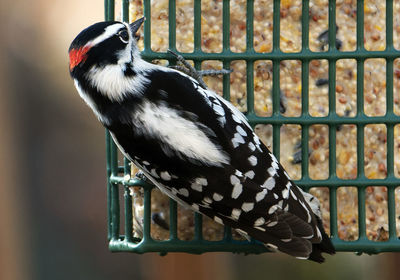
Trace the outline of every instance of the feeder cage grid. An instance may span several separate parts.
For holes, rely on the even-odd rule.
[[[349,251],[363,253],[375,253],[400,251],[400,241],[396,233],[395,189],[400,183],[394,172],[394,127],[400,123],[400,117],[393,112],[393,70],[394,60],[400,56],[400,51],[393,47],[393,1],[386,1],[386,49],[381,51],[369,51],[364,48],[364,1],[357,1],[356,24],[356,50],[345,52],[337,50],[335,45],[336,35],[335,27],[336,7],[335,1],[329,0],[328,7],[328,51],[314,52],[309,49],[309,1],[302,1],[301,29],[302,33],[301,38],[302,46],[301,51],[296,53],[285,53],[280,48],[280,1],[274,0],[273,7],[273,20],[272,51],[267,53],[255,52],[253,44],[253,32],[254,0],[248,0],[246,7],[246,50],[241,53],[235,53],[230,50],[230,0],[222,0],[222,53],[206,53],[201,50],[201,1],[194,0],[194,52],[181,54],[184,58],[193,61],[196,68],[200,70],[201,62],[207,60],[221,61],[224,69],[229,69],[232,61],[241,60],[246,62],[247,94],[247,111],[245,115],[252,126],[259,124],[272,124],[272,135],[273,143],[280,143],[280,127],[285,124],[301,125],[301,152],[303,160],[309,156],[309,127],[315,124],[321,124],[329,126],[329,175],[327,179],[319,180],[311,179],[309,175],[309,163],[306,159],[301,162],[301,179],[294,182],[308,192],[310,188],[322,186],[329,188],[330,221],[330,230],[332,241],[337,251]],[[138,253],[157,252],[164,254],[171,252],[184,252],[198,254],[208,252],[228,252],[254,254],[266,252],[268,250],[255,240],[247,241],[233,240],[230,228],[225,227],[223,240],[217,241],[210,241],[202,239],[202,215],[195,213],[194,239],[189,241],[179,240],[177,234],[177,204],[170,200],[170,240],[159,241],[153,240],[150,235],[151,219],[151,191],[153,186],[137,178],[125,179],[131,172],[129,161],[124,158],[124,164],[119,164],[117,148],[106,130],[106,144],[108,191],[108,230],[109,247],[111,251],[125,251]],[[386,62],[386,114],[382,116],[367,116],[364,112],[364,61],[371,58],[383,58]],[[368,179],[364,172],[364,127],[370,124],[382,124],[386,125],[387,149],[387,176],[383,179]],[[353,117],[339,116],[336,112],[336,80],[336,62],[340,59],[356,59],[357,75],[357,114]],[[280,98],[280,63],[284,60],[301,60],[301,114],[297,117],[285,117],[279,112]],[[388,224],[388,241],[378,242],[368,239],[366,233],[366,190],[367,186],[385,186],[387,190]],[[341,179],[336,176],[336,133],[337,127],[344,124],[356,125],[357,131],[357,176],[353,179]],[[309,112],[309,62],[318,59],[328,61],[329,83],[328,87],[329,111],[328,115],[323,117],[312,117]],[[357,188],[358,208],[358,239],[353,241],[345,241],[339,238],[337,222],[337,189],[344,186],[352,186]],[[254,109],[254,63],[258,60],[272,60],[272,115],[268,117],[257,116]],[[147,60],[164,59],[172,63],[176,62],[175,58],[167,52],[156,52],[151,49],[150,32],[151,21],[150,0],[143,0],[143,10],[145,15],[142,58]],[[129,189],[132,186],[142,187],[144,194],[144,209],[143,238],[137,241],[133,235],[132,197]],[[177,52],[176,43],[176,21],[175,0],[169,0],[168,24],[169,28],[169,49]],[[105,20],[114,20],[115,4],[113,0],[105,0]],[[230,99],[230,83],[229,76],[223,76],[223,98]],[[129,21],[129,0],[122,0],[122,20]],[[120,204],[123,204],[124,234],[120,234]],[[273,145],[273,152],[279,160],[280,145]],[[120,192],[124,192],[123,199],[120,199]]]

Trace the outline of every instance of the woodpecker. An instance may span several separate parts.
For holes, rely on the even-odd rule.
[[[213,219],[218,223],[229,226],[247,238],[251,237],[259,241],[272,251],[280,251],[298,258],[321,262],[325,261],[322,252],[334,254],[335,250],[322,225],[319,202],[316,198],[297,187],[275,157],[259,139],[242,113],[230,103],[191,77],[177,70],[148,63],[141,58],[137,43],[139,37],[137,33],[145,18],[141,18],[130,24],[114,21],[97,23],[83,30],[72,42],[69,49],[69,71],[78,92],[100,121],[110,132],[114,141],[123,154],[139,168],[152,183],[180,204]]]

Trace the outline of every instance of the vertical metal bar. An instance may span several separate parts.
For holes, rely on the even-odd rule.
[[[329,190],[329,196],[330,216],[330,233],[332,237],[337,237],[338,235],[337,216],[337,188],[335,187],[330,187]]]
[[[132,205],[132,196],[131,196],[129,187],[126,186],[124,191],[125,211],[124,215],[125,217],[125,241],[130,242],[134,241],[133,240],[133,224]]]
[[[247,114],[254,114],[254,61],[250,60],[246,60],[246,77],[247,81],[246,81],[247,101]]]
[[[356,26],[357,34],[357,51],[364,50],[364,0],[358,0],[357,3],[357,28]]]
[[[329,44],[329,51],[336,50],[336,0],[329,0],[329,8],[328,6],[329,12],[328,10],[329,16],[329,29],[328,27],[329,33],[328,31],[329,38],[328,36]]]
[[[194,1],[194,33],[193,31],[194,37],[194,52],[200,52],[201,50],[201,5],[201,1]]]
[[[302,51],[310,49],[309,48],[309,1],[307,0],[303,0],[302,3]]]
[[[110,21],[114,20],[115,13],[114,9],[115,5],[114,0],[105,0],[105,19],[106,21]]]
[[[328,60],[329,66],[328,70],[329,84],[328,92],[329,106],[329,116],[337,116],[336,113],[336,59],[330,58]],[[336,125],[332,124],[329,124],[329,179],[333,181],[336,177]],[[336,50],[336,0],[329,0],[328,8],[329,18],[329,51],[331,52]],[[330,229],[332,237],[337,237],[338,233],[337,218],[337,186],[330,188],[329,192],[330,210]]]
[[[393,93],[394,95],[393,86],[394,81],[393,78],[393,59],[386,59],[386,114],[389,118],[393,116]],[[397,239],[396,227],[395,190],[396,188],[391,186],[387,188],[388,212],[389,237],[392,241]],[[389,180],[395,177],[394,172],[394,124],[387,124],[387,179]],[[394,14],[393,11],[393,0],[387,0],[386,3],[386,50],[393,50],[393,18]]]
[[[111,238],[115,240],[119,239],[120,225],[120,216],[119,193],[119,185],[117,184],[112,184],[111,187],[111,213],[112,211],[111,220]],[[117,149],[115,145],[116,144],[112,144],[110,150],[111,148],[111,175],[114,176],[118,176],[118,164]]]
[[[223,47],[222,52],[225,53],[229,53],[230,51],[230,2],[229,0],[223,0],[222,23],[223,32],[222,37],[223,35],[222,40]],[[223,75],[223,96],[226,100],[230,101],[230,76],[228,75]],[[231,60],[224,60],[223,63],[223,68],[226,69],[230,69]]]
[[[176,0],[169,0],[168,22],[169,24],[169,49],[176,51]]]
[[[111,219],[112,214],[111,209],[111,198],[112,198],[111,194],[112,184],[110,179],[111,175],[111,148],[112,142],[110,134],[108,130],[106,129],[105,133],[106,143],[106,152],[107,172],[107,205],[108,213],[107,217],[108,233],[108,240],[112,239],[111,238],[112,227],[111,224],[112,224]]]
[[[196,212],[195,215],[194,219],[195,223],[195,234],[194,239],[197,241],[199,241],[203,239],[202,230],[202,215]]]
[[[129,0],[122,0],[122,20],[125,22],[129,22]]]
[[[144,46],[144,52],[152,50],[151,49],[151,4],[150,0],[144,0],[143,3],[143,12],[144,16],[146,19],[144,23],[144,34],[143,38]]]
[[[107,202],[108,214],[107,218],[108,228],[108,240],[115,239],[116,235],[114,231],[115,226],[116,226],[114,218],[113,205],[113,198],[115,194],[114,192],[115,186],[112,184],[110,178],[114,171],[115,173],[115,167],[116,163],[112,159],[112,149],[115,149],[115,146],[111,138],[111,136],[108,130],[106,130],[106,148],[107,170]],[[114,19],[114,0],[104,0],[105,16],[105,20],[110,21]],[[119,231],[117,235],[118,238]],[[118,169],[117,165],[116,167]]]
[[[254,30],[253,32],[254,26],[254,0],[249,0],[247,1],[246,12],[246,48],[247,52],[249,52],[253,53],[254,51],[253,47],[254,39]]]
[[[273,116],[279,116],[279,110],[280,88],[280,60],[272,58],[273,63],[272,92]],[[273,52],[280,52],[280,0],[274,0],[273,13]],[[281,124],[273,124],[273,153],[279,161],[280,155],[280,130]]]
[[[174,200],[170,199],[169,204],[170,202],[170,239],[173,240],[177,239],[177,204]]]
[[[144,203],[143,232],[143,241],[151,240],[151,193],[152,189],[150,188],[144,188]]]
[[[247,90],[247,114],[254,114],[254,60],[246,60],[246,66],[247,84],[246,82]],[[253,28],[254,28],[253,24],[254,18],[254,0],[247,0],[246,23],[246,48],[247,52],[254,53],[253,43],[254,39],[253,33],[254,34]]]
[[[273,51],[280,51],[280,0],[274,0],[273,9]]]
[[[393,0],[387,0],[386,3],[386,50],[392,50],[393,48],[393,31],[394,33],[393,24],[393,15],[394,17],[393,8]]]
[[[366,217],[365,212],[366,204],[365,191],[366,191],[365,187],[359,187],[357,188],[358,192],[358,214],[359,234],[359,240],[366,239]]]
[[[230,242],[232,239],[232,231],[231,227],[227,226],[224,226],[224,236],[223,240],[227,242]]]
[[[223,29],[222,46],[223,44],[223,52],[230,52],[230,0],[223,0],[223,11],[222,15]]]
[[[302,98],[302,117],[309,117],[309,67],[310,59],[302,59],[302,88],[301,92]],[[301,129],[302,137],[302,152],[301,175],[302,178],[309,178],[309,171],[308,173],[309,164],[308,156],[309,150],[309,125],[302,125]],[[303,1],[302,6],[302,51],[309,50],[309,1]],[[305,190],[308,191],[308,189]]]

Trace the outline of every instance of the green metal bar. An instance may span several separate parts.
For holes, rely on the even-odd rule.
[[[366,203],[365,189],[366,185],[364,184],[361,186],[357,186],[358,194],[358,218],[359,236],[359,240],[365,240],[367,239],[366,234],[366,211],[365,213]]]
[[[115,240],[119,238],[120,226],[120,216],[119,193],[119,186],[115,184],[114,184],[112,185],[111,186],[111,214],[112,212],[111,219],[111,238]],[[117,149],[115,145],[111,145],[110,150],[111,148],[111,173],[110,180],[112,183],[111,177],[113,176],[117,176],[118,174],[118,166]]]
[[[280,1],[278,0],[274,0],[273,9],[273,46],[272,51],[278,52],[279,51],[280,53]]]
[[[124,195],[125,207],[124,215],[125,217],[125,241],[129,242],[133,242],[133,217],[132,212],[133,214],[132,203],[132,196],[131,196],[129,187],[125,187]]]
[[[114,9],[115,5],[114,0],[106,0],[104,1],[105,11],[105,19],[106,21],[110,21],[114,20]]]
[[[202,230],[202,215],[196,212],[195,215],[194,219],[195,223],[195,233],[194,240],[199,241],[201,241],[203,239]]]
[[[356,52],[361,52],[362,54],[365,50],[364,45],[364,0],[358,0],[357,3],[357,25],[356,29],[357,35],[357,41],[356,46],[357,44],[357,48]]]
[[[195,32],[194,33],[194,51],[196,54],[196,52],[200,53],[201,51],[201,6],[201,1],[194,1],[194,31],[197,31]]]
[[[206,53],[196,50],[191,53],[185,53],[181,55],[186,59],[192,60],[200,57],[205,60],[244,60],[248,61],[265,60],[311,60],[324,59],[328,60],[349,59],[378,58],[391,59],[395,59],[399,57],[400,51],[395,49],[384,51],[371,51],[363,50],[357,51],[341,52],[337,50],[331,50],[324,52],[313,52],[309,50],[303,50],[297,53],[286,53],[276,49],[274,49],[269,53],[254,53],[247,51],[239,53],[230,52],[229,49],[220,53]],[[147,49],[142,53],[142,57],[146,59],[167,59],[173,56],[172,55],[164,52],[155,52]]]
[[[223,0],[222,25],[223,31],[225,31],[222,35],[222,45],[223,49],[222,53],[231,53],[230,48],[230,32],[226,32],[231,30],[230,29],[230,0]]]
[[[254,38],[254,0],[248,0],[246,4],[246,50],[249,52],[254,52],[254,46],[253,48]]]
[[[143,226],[143,237],[142,241],[143,243],[147,242],[151,242],[152,238],[150,232],[151,228],[151,189],[145,188],[144,189],[144,207]]]
[[[169,31],[169,49],[176,51],[176,0],[169,0],[169,11],[168,15]]]
[[[369,117],[361,113],[356,118],[350,117],[340,117],[335,114],[337,113],[332,113],[325,117],[313,117],[309,116],[293,117],[277,116],[265,117],[261,117],[254,115],[246,115],[250,123],[265,124],[298,124],[302,125],[309,124],[309,125],[316,124],[332,124],[336,125],[345,124],[376,124],[380,123],[393,124],[398,124],[400,120],[400,116],[393,114],[387,114],[384,116]]]
[[[106,159],[107,165],[106,169],[107,179],[107,207],[108,211],[107,216],[107,228],[108,226],[107,234],[108,240],[110,240],[112,236],[111,231],[112,233],[112,229],[111,224],[112,224],[111,219],[112,214],[111,209],[112,209],[111,204],[112,198],[111,194],[111,190],[113,186],[111,180],[111,175],[112,175],[111,171],[111,167],[109,163],[111,162],[111,148],[112,142],[110,134],[108,130],[107,129],[105,133],[106,143]]]
[[[331,179],[331,178],[319,180],[316,180],[308,178],[303,178],[299,180],[294,180],[297,184],[306,187],[318,187],[323,186],[331,188],[337,188],[340,186],[352,186],[356,187],[375,186],[380,186],[395,187],[399,186],[399,179],[395,177],[389,177],[385,179],[370,179],[360,176],[355,179],[340,179],[336,177]],[[123,182],[127,186],[140,186],[146,189],[150,189],[154,187],[154,186],[135,180],[125,181],[123,177],[111,176],[110,181],[114,184],[122,184]]]
[[[177,202],[173,200],[171,198],[169,202],[170,206],[170,239],[173,240],[177,239]]]
[[[230,5],[229,0],[225,0],[223,1],[222,14],[222,27],[225,32],[223,32],[222,36],[222,42],[223,48],[222,53],[232,53],[230,50]],[[230,100],[230,77],[227,75],[223,75],[223,96],[226,100]],[[227,57],[223,59],[216,59],[218,60],[222,60],[224,69],[230,69],[231,61],[232,60],[228,57]],[[202,53],[200,56],[205,58]],[[237,58],[240,59],[240,57]]]
[[[146,19],[144,23],[144,33],[143,37],[144,47],[143,53],[142,51],[142,57],[147,60],[150,61],[154,59],[158,59],[155,57],[146,57],[146,55],[143,55],[144,54],[148,52],[152,53],[156,53],[151,50],[151,4],[149,0],[144,0],[143,3],[143,12],[144,16]],[[158,57],[159,59],[164,58],[165,58],[165,54],[164,57]]]
[[[337,187],[333,188],[329,188],[329,196],[330,216],[330,233],[332,237],[337,237],[338,235],[337,215]]]
[[[329,30],[328,34],[329,48],[331,50],[336,50],[336,1],[334,0],[329,0],[328,9],[329,19],[328,23],[329,25],[328,30]]]
[[[247,113],[254,113],[254,61],[246,61],[246,81],[247,81],[246,85],[247,97],[246,95],[247,101]],[[254,40],[253,20],[254,18],[254,0],[247,0],[246,17],[246,50],[250,52],[254,52],[253,42]]]
[[[227,242],[230,242],[232,239],[232,231],[231,227],[227,226],[224,226],[224,236],[223,240]]]
[[[129,0],[122,0],[122,20],[125,22],[129,22]]]
[[[301,94],[302,98],[301,117],[310,116],[309,113],[309,66],[310,60],[302,60],[302,83]],[[309,178],[309,162],[308,158],[309,148],[309,124],[301,125],[302,143],[302,153],[301,174],[302,178]],[[309,50],[309,5],[308,1],[303,1],[302,4],[302,50]],[[304,189],[307,191],[310,189]]]
[[[169,241],[160,241],[148,240],[147,242],[135,243],[130,243],[122,241],[112,240],[109,247],[111,251],[126,251],[138,253],[157,252],[185,252],[195,254],[200,254],[208,252],[227,252],[251,254],[258,254],[267,252],[267,248],[259,243],[250,243],[247,241],[241,241],[233,240],[228,243],[224,241],[210,241],[204,240],[197,242],[191,242],[179,240]],[[366,239],[360,239],[356,241],[343,241],[337,237],[333,237],[332,240],[335,245],[335,247],[338,251],[357,252],[361,252],[371,254],[375,254],[385,252],[400,252],[400,242],[379,242],[379,243]]]
[[[394,17],[393,8],[393,0],[386,0],[386,50],[391,49],[393,49],[393,31],[394,33],[393,24],[393,15]]]

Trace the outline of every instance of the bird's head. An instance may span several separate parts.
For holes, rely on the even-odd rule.
[[[91,68],[95,66],[100,68],[108,65],[125,64],[132,62],[134,55],[138,50],[136,43],[138,38],[137,32],[144,21],[144,18],[141,18],[130,24],[115,21],[105,22],[100,22],[92,25],[80,32],[70,45],[69,52],[69,68],[71,76],[76,77],[87,72]]]

